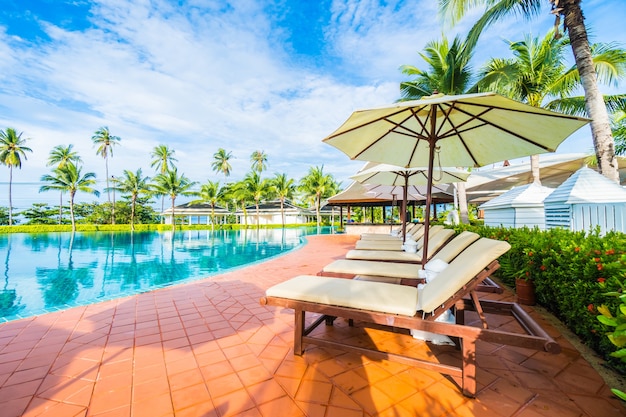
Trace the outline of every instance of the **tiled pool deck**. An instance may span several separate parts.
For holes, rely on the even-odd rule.
[[[538,313],[528,310],[564,348],[557,356],[525,349],[481,343],[478,350],[478,394],[476,400],[463,397],[454,381],[437,373],[390,362],[374,361],[360,355],[308,346],[303,358],[292,354],[293,312],[258,304],[268,286],[302,273],[316,274],[328,262],[341,257],[354,245],[355,237],[339,235],[310,237],[308,245],[285,256],[205,280],[89,306],[80,307],[0,325],[0,417],[31,416],[131,416],[135,417],[184,416],[349,416],[626,416],[626,408],[613,396],[601,377],[566,339]],[[335,327],[318,329],[329,337],[350,338],[356,343],[367,340],[390,350],[406,351],[444,361],[458,353],[451,347],[432,347],[405,335],[359,327],[351,328],[338,319]],[[502,320],[494,323],[497,328],[509,324]],[[510,292],[496,297],[512,299]]]

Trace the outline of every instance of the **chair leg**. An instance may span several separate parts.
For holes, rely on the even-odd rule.
[[[476,377],[476,341],[465,338],[461,340],[462,348],[462,389],[464,395],[472,398],[476,396],[476,388],[477,384]]]
[[[295,325],[294,328],[294,354],[298,356],[302,356],[303,352],[303,340],[305,320],[305,312],[300,309],[296,309],[294,312]]]

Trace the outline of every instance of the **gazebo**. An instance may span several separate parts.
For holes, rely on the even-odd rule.
[[[561,227],[575,231],[588,231],[599,226],[602,234],[611,231],[626,232],[626,189],[590,168],[585,167],[578,170],[548,196],[544,201],[546,229]]]

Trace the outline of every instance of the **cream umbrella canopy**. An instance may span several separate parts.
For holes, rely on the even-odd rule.
[[[322,140],[345,153],[352,159],[392,164],[407,168],[423,166],[428,167],[428,184],[432,184],[433,166],[475,167],[510,159],[548,152],[553,152],[564,139],[589,122],[588,119],[562,114],[524,104],[493,93],[478,93],[463,95],[446,95],[438,94],[418,100],[401,102],[385,107],[356,111],[334,132]],[[431,194],[429,186],[427,190],[425,222],[428,226],[430,214]],[[423,259],[427,259],[428,227],[425,227]]]
[[[414,186],[440,184],[445,184],[466,181],[471,173],[455,168],[433,168],[433,173],[432,180],[429,182],[428,173],[428,168],[423,167],[405,168],[388,164],[375,164],[367,169],[363,170],[352,176],[350,178],[367,185],[400,186],[402,189],[402,212],[404,216],[406,214],[409,186]],[[404,239],[406,235],[406,219],[403,219],[402,234]],[[432,199],[432,189],[431,194]]]

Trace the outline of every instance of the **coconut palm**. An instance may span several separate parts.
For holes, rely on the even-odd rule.
[[[573,95],[581,84],[577,66],[568,67],[565,63],[566,48],[569,43],[569,39],[555,37],[553,31],[549,31],[542,39],[526,36],[523,41],[509,42],[509,47],[515,58],[507,59],[491,59],[482,72],[481,82],[489,89],[536,107],[542,107],[567,113],[580,115],[585,113],[585,97]],[[595,44],[591,45],[593,62],[600,82],[609,82],[620,76],[620,68],[626,69],[626,52],[612,45]],[[540,183],[539,172],[538,155],[532,155],[531,160],[531,169],[534,183]],[[607,97],[607,102],[613,105],[623,101],[623,95]]]
[[[267,154],[263,151],[255,150],[251,155],[250,160],[252,164],[251,169],[259,173],[267,169]]]
[[[330,174],[324,174],[323,165],[320,167],[316,166],[310,168],[307,175],[300,180],[299,188],[305,195],[305,197],[310,198],[314,201],[316,212],[317,227],[319,228],[321,223],[320,218],[321,203],[322,199],[327,198],[333,195],[337,192],[339,187],[333,176]]]
[[[63,168],[67,163],[71,162],[75,164],[82,163],[81,158],[76,151],[73,151],[73,144],[71,144],[66,146],[62,145],[58,145],[53,148],[50,152],[48,159],[47,166],[52,166],[56,165],[57,168]],[[63,202],[63,193],[61,190],[60,194],[59,207],[59,217],[58,224],[62,224]]]
[[[223,173],[225,177],[229,176],[232,168],[229,161],[232,157],[232,153],[227,151],[220,147],[217,152],[213,155],[214,161],[212,164],[212,169],[217,173]]]
[[[74,199],[77,192],[79,191],[99,196],[99,192],[92,187],[96,184],[95,173],[89,172],[82,175],[82,168],[70,161],[64,164],[62,168],[55,168],[52,175],[48,174],[41,177],[41,181],[49,183],[40,187],[40,192],[52,190],[69,193],[70,199],[69,198],[72,231],[76,231],[74,208]]]
[[[271,183],[266,179],[261,179],[260,175],[257,171],[252,171],[245,176],[243,180],[243,185],[248,191],[248,193],[255,203],[256,213],[256,225],[259,229],[259,205],[260,201],[268,195],[271,191]]]
[[[190,196],[196,194],[190,190],[196,183],[189,180],[184,174],[178,175],[176,167],[175,169],[170,170],[163,174],[159,174],[153,179],[154,183],[152,187],[156,194],[161,195],[168,195],[171,201],[172,219],[172,231],[175,231],[175,201],[178,196]]]
[[[580,0],[548,0],[552,8],[551,12],[556,15],[555,27],[559,28],[561,20],[568,33],[573,54],[584,92],[586,113],[591,120],[591,128],[595,151],[601,173],[614,181],[619,182],[618,168],[614,150],[615,145],[610,126],[609,118],[606,106],[598,86],[596,69],[593,63],[592,53],[584,21]],[[469,9],[480,6],[487,6],[487,9],[471,30],[468,36],[468,43],[476,44],[481,33],[491,24],[511,14],[528,18],[536,17],[542,9],[547,0],[439,0],[440,8],[443,15],[453,23],[461,19]]]
[[[473,55],[473,46],[456,36],[451,44],[446,37],[427,43],[424,50],[420,55],[427,65],[428,69],[422,70],[412,65],[403,65],[400,69],[404,74],[414,79],[400,83],[402,100],[415,100],[432,94],[436,92],[447,94],[461,94],[479,91],[479,86],[470,84],[475,77],[470,62]],[[456,188],[458,197],[460,217],[463,223],[469,223],[468,207],[464,183],[458,183]]]
[[[140,168],[134,173],[128,170],[124,170],[123,177],[121,178],[116,178],[113,180],[114,184],[113,189],[125,195],[129,195],[131,200],[131,224],[130,222],[131,231],[134,231],[134,223],[136,203],[137,199],[140,194],[147,194],[150,192],[150,188],[148,184],[149,177],[142,177],[142,171]]]
[[[23,132],[18,134],[14,128],[7,128],[4,130],[0,131],[0,163],[9,167],[9,191],[8,195],[9,199],[9,225],[12,225],[12,183],[13,167],[21,168],[22,163],[22,159],[27,160],[26,152],[33,152],[30,148],[25,146],[26,141],[30,139],[22,137]]]
[[[276,173],[274,178],[272,180],[272,184],[274,191],[278,197],[280,201],[282,223],[283,229],[285,226],[285,222],[284,203],[286,199],[293,199],[296,189],[294,179],[288,178],[286,174],[282,174]]]
[[[108,164],[108,158],[113,156],[113,146],[118,144],[122,138],[110,134],[108,127],[102,127],[96,131],[92,137],[93,144],[98,146],[96,153],[104,158],[105,162],[105,167],[106,185],[108,202],[111,203],[111,199],[109,183]],[[115,224],[115,205],[114,202],[111,206],[111,223]]]
[[[221,198],[220,186],[219,182],[213,182],[209,180],[207,183],[201,185],[198,195],[200,198],[196,200],[191,201],[190,204],[207,203],[211,205],[211,225],[213,231],[215,222],[215,208],[217,204]]]
[[[151,163],[151,167],[155,169],[157,173],[164,174],[169,170],[175,168],[174,162],[177,162],[177,160],[174,156],[175,150],[171,149],[166,145],[160,144],[162,145],[155,146],[152,152],[151,151],[151,156],[153,159]],[[161,212],[165,211],[164,210],[164,200],[165,196],[163,195],[161,199]]]
[[[616,154],[621,156],[626,155],[626,105],[623,109],[617,110],[613,115],[612,131],[615,138],[616,146]]]

